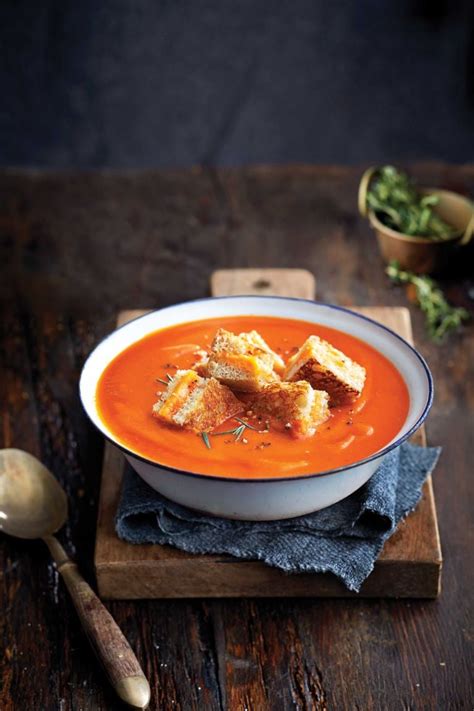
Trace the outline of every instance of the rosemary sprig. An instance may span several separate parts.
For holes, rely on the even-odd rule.
[[[236,428],[235,431],[235,440],[236,442],[240,440],[246,428],[245,424],[242,424]]]
[[[235,430],[239,428],[237,427],[236,427],[232,430],[226,430],[223,432],[211,432],[211,435],[214,437],[219,437],[224,434],[235,434]]]
[[[167,379],[165,380],[161,378],[157,377],[155,380],[160,383],[167,386],[172,382],[173,382],[173,377],[167,373],[166,372],[166,377]]]
[[[385,270],[392,281],[399,284],[410,284],[414,286],[416,291],[416,297],[418,304],[425,315],[427,331],[432,340],[438,343],[442,341],[448,332],[457,330],[461,327],[463,322],[469,320],[469,314],[467,310],[461,307],[454,307],[448,302],[439,286],[431,277],[424,275],[418,275],[408,271],[401,270],[397,262],[393,260]]]
[[[220,432],[210,433],[210,436],[215,436],[230,435],[234,436],[234,440],[235,442],[239,441],[244,433],[246,428],[259,432],[258,428],[251,425],[240,418],[236,417],[234,419],[239,422],[239,425],[233,429]],[[211,446],[208,434],[206,433],[201,433],[204,442],[209,449],[211,449]]]
[[[203,441],[205,445],[208,449],[211,449],[211,446],[208,433],[206,432],[202,432],[201,435]]]
[[[259,430],[259,428],[251,425],[245,421],[238,417],[235,417],[234,419],[239,422],[243,427],[244,425],[244,429],[247,428],[258,432]]]

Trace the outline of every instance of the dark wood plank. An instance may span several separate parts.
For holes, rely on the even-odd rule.
[[[80,411],[75,378],[88,349],[113,326],[117,311],[126,307],[147,308],[205,295],[210,272],[219,267],[304,267],[317,274],[319,298],[351,305],[405,305],[404,291],[388,286],[372,233],[356,213],[356,190],[363,167],[262,167],[214,172],[202,170],[118,174],[104,173],[76,175],[10,171],[0,175],[0,298],[2,305],[2,377],[8,360],[8,379],[2,378],[2,435],[5,442],[51,458],[56,474],[67,481],[69,459],[73,464],[70,532],[62,540],[73,547],[82,570],[90,575],[102,445]],[[223,709],[228,698],[236,708],[293,709],[435,710],[471,708],[474,704],[470,673],[473,567],[467,564],[473,548],[471,450],[474,397],[473,328],[440,347],[426,340],[421,314],[410,304],[417,344],[433,370],[438,390],[427,426],[430,441],[445,448],[434,478],[444,557],[443,588],[439,601],[324,600],[190,601],[114,602],[109,605],[153,682],[153,709]],[[6,653],[1,659],[0,708],[97,711],[119,709],[74,618],[74,614],[41,546],[0,538],[1,644]],[[423,165],[411,167],[420,182],[474,194],[474,166]],[[471,247],[442,280],[450,299],[472,310],[469,290],[474,288]],[[57,437],[51,434],[63,427],[54,407],[64,401],[70,429],[56,456]],[[44,335],[46,313],[62,318],[66,336]],[[62,360],[75,366],[65,380],[53,371]],[[38,343],[47,344],[47,356],[38,359]],[[53,396],[40,398],[37,382]]]

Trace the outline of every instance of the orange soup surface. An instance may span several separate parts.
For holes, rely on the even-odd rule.
[[[165,466],[203,474],[245,479],[281,477],[321,472],[353,463],[369,456],[385,446],[401,429],[408,413],[409,397],[407,388],[398,370],[379,352],[357,338],[328,327],[303,321],[261,316],[241,316],[205,320],[181,324],[152,333],[121,352],[106,368],[99,381],[96,394],[99,416],[117,440],[133,452]],[[262,432],[266,426],[245,415],[245,407],[241,416],[260,431],[247,429],[238,441],[233,435],[209,436],[210,450],[201,435],[184,429],[165,425],[152,416],[152,407],[166,386],[157,379],[165,380],[177,370],[190,368],[196,361],[195,350],[209,348],[216,330],[221,327],[235,333],[257,330],[272,349],[287,360],[310,335],[316,335],[328,341],[366,369],[367,377],[361,396],[354,404],[332,409],[330,419],[320,426],[314,437],[298,440],[285,431]],[[226,431],[238,426],[238,422],[231,418],[215,431]]]

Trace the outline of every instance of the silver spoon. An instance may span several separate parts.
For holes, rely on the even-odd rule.
[[[123,701],[135,708],[146,709],[150,699],[150,686],[132,650],[117,624],[97,596],[79,573],[76,564],[71,561],[61,545],[53,535],[64,525],[67,517],[67,500],[65,492],[51,473],[34,457],[26,452],[16,449],[2,449],[0,453],[0,529],[10,535],[25,539],[43,539],[47,545],[59,571],[64,579],[84,629],[116,692]]]

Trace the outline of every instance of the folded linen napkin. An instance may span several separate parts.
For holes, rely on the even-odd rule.
[[[116,530],[120,538],[131,543],[153,543],[171,545],[191,553],[230,554],[240,558],[257,559],[290,573],[303,572],[331,572],[340,578],[349,589],[357,592],[371,571],[384,543],[394,531],[401,520],[415,508],[421,496],[422,485],[437,463],[441,449],[419,447],[405,443],[387,455],[374,475],[364,486],[347,498],[323,510],[297,518],[267,522],[250,522],[230,520],[203,515],[172,502],[154,491],[128,466],[125,471],[122,493],[116,518]]]

